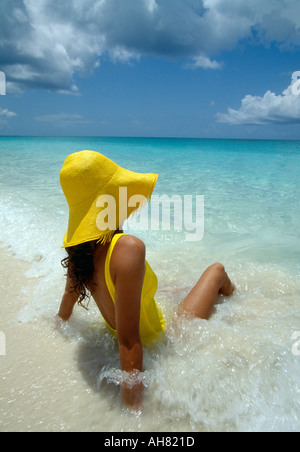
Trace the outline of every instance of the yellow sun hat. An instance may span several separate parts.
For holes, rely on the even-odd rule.
[[[141,174],[124,169],[100,153],[92,151],[82,151],[68,156],[64,163],[60,175],[60,182],[69,207],[69,219],[68,228],[63,241],[64,247],[72,247],[87,242],[96,240],[104,244],[111,241],[115,232],[130,215],[150,200],[158,178],[157,174]]]

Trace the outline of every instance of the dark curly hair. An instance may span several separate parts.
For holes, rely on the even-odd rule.
[[[75,293],[78,297],[78,304],[87,310],[90,298],[94,291],[96,285],[93,281],[94,271],[94,264],[93,259],[95,250],[97,246],[97,241],[92,241],[72,247],[66,248],[68,256],[61,261],[63,268],[67,269],[67,275],[72,281],[71,293]],[[87,299],[88,299],[87,307],[82,303]]]

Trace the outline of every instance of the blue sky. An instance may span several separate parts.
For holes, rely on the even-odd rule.
[[[150,0],[66,0],[59,2],[52,0],[0,0],[0,70],[6,75],[6,95],[0,95],[0,135],[121,136],[280,139],[300,139],[300,88],[297,81],[300,76],[300,0]]]

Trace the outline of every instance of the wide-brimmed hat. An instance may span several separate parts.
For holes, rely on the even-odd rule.
[[[158,178],[157,174],[141,174],[124,169],[100,153],[92,151],[82,151],[68,156],[62,168],[60,175],[60,180],[63,191],[69,206],[69,219],[68,228],[63,243],[65,247],[71,247],[94,240],[104,243],[111,241],[115,232],[132,213],[137,210],[150,199]]]

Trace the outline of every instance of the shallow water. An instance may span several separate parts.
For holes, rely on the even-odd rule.
[[[15,256],[28,262],[26,277],[35,278],[28,293],[24,282],[18,300],[19,308],[11,298],[1,309],[0,330],[5,332],[13,354],[1,358],[0,431],[49,431],[300,431],[300,359],[296,353],[294,333],[300,331],[299,195],[300,143],[196,140],[5,139],[0,140],[0,169],[1,243],[10,246]],[[166,335],[157,347],[145,350],[144,379],[146,390],[143,414],[133,415],[121,408],[119,395],[120,373],[117,347],[92,303],[88,312],[76,307],[74,316],[67,325],[57,326],[53,319],[59,305],[65,279],[59,261],[65,256],[60,246],[65,231],[67,210],[59,185],[59,170],[68,153],[87,148],[101,151],[125,167],[139,171],[159,172],[159,180],[155,194],[205,195],[205,236],[201,242],[185,242],[185,231],[135,231],[147,244],[147,258],[160,279],[157,300],[161,305],[168,322]],[[179,323],[172,320],[175,308],[209,264],[222,261],[237,287],[236,293],[228,301],[221,296],[210,321],[181,319]],[[8,315],[9,304],[15,307]]]

